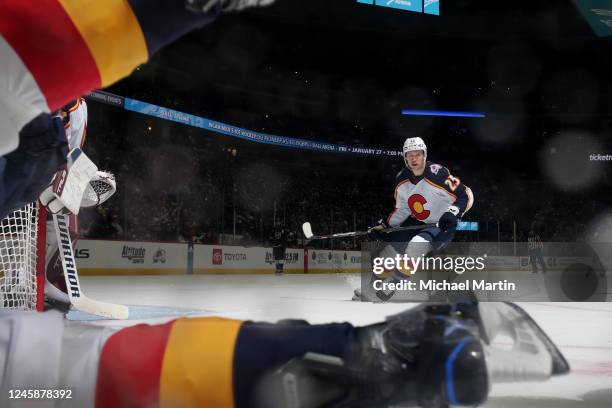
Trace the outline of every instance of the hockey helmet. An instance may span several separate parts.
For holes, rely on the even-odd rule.
[[[407,138],[403,145],[403,158],[407,166],[406,157],[406,153],[413,151],[422,150],[424,154],[425,160],[427,159],[427,147],[425,143],[422,138],[418,137],[412,138]]]

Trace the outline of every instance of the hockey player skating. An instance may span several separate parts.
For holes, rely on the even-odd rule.
[[[272,237],[273,251],[273,257],[275,264],[275,275],[282,275],[284,271],[284,267],[286,252],[288,238],[288,234],[284,227],[282,226],[280,222],[277,222],[275,226],[275,230]]]
[[[501,303],[420,305],[373,325],[358,328],[346,323],[311,325],[301,319],[273,324],[205,317],[180,319],[157,325],[139,325],[120,329],[67,321],[58,313],[0,312],[0,369],[3,376],[0,386],[0,406],[10,408],[23,403],[10,395],[16,390],[69,390],[71,399],[62,399],[62,406],[89,407],[179,407],[216,408],[347,407],[378,408],[394,406],[416,406],[435,408],[463,405],[474,406],[486,400],[494,383],[544,381],[555,375],[567,373],[570,367],[559,351],[532,319],[518,306]],[[513,341],[511,347],[496,348],[494,339],[502,334]]]
[[[439,164],[427,161],[427,146],[421,137],[407,138],[403,146],[403,159],[406,167],[396,175],[394,198],[394,211],[370,230],[374,237],[389,243],[378,256],[394,258],[399,254],[414,258],[425,256],[432,251],[440,249],[453,239],[458,221],[472,206],[474,202],[472,191],[462,183],[460,179],[451,175],[447,168]],[[366,290],[357,289],[353,300],[385,301],[394,295],[393,291],[374,290],[371,284],[365,286]],[[390,227],[398,227],[410,222],[432,225],[415,232],[405,231],[389,234],[377,234],[381,231]],[[410,270],[399,271],[395,268],[390,279],[395,282],[403,279]]]
[[[34,201],[49,183],[54,174],[67,163],[67,144],[60,125],[51,114],[72,100],[95,89],[108,86],[128,75],[139,65],[144,63],[158,50],[187,33],[211,23],[219,14],[272,4],[275,0],[110,0],[101,2],[96,0],[54,0],[39,2],[5,0],[0,3],[0,220],[14,210]]]

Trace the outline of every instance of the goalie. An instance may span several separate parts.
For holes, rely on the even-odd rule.
[[[111,173],[104,171],[99,171],[95,165],[81,150],[85,142],[87,125],[87,104],[83,98],[78,98],[62,108],[55,114],[62,122],[70,151],[65,168],[57,172],[50,186],[45,189],[40,197],[41,204],[45,206],[49,213],[69,215],[68,222],[71,237],[76,238],[78,227],[77,215],[81,207],[90,207],[99,205],[110,198],[116,190],[116,185],[114,177]],[[45,257],[45,294],[48,304],[61,310],[66,310],[70,303],[64,276],[55,229],[53,221],[47,220],[47,227]]]

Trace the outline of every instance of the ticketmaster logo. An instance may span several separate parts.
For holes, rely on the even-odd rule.
[[[590,161],[612,161],[612,155],[608,154],[591,154],[589,157]]]

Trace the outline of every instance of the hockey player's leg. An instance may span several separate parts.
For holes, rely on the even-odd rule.
[[[370,278],[368,282],[362,282],[361,288],[355,289],[352,300],[356,301],[375,302],[386,302],[392,297],[395,292],[394,290],[389,290],[387,285],[398,282],[402,279],[398,275],[401,273],[394,268],[392,268],[380,274],[376,274],[372,272],[369,276]],[[392,243],[388,243],[379,251],[372,255],[372,259],[377,258],[387,258],[394,259],[399,253]],[[383,289],[375,289],[375,285],[380,287]]]
[[[180,319],[163,324],[134,326],[122,329],[96,326],[66,321],[57,313],[0,312],[0,330],[6,341],[0,344],[0,354],[6,361],[4,376],[6,385],[27,384],[49,389],[73,389],[79,400],[78,406],[124,406],[137,407],[165,406],[204,407],[375,407],[402,406],[445,407],[449,405],[474,405],[486,400],[491,382],[509,382],[541,381],[569,371],[569,366],[557,348],[527,314],[515,305],[500,303],[472,304],[436,304],[420,305],[371,326],[355,327],[347,323],[312,325],[301,322],[290,324],[257,323],[207,317]],[[495,337],[501,333],[513,339],[512,348],[495,349]],[[34,355],[41,355],[44,368],[20,363]],[[19,350],[8,347],[19,343]]]
[[[277,245],[273,247],[273,256],[275,263],[275,274],[278,275],[282,275],[284,271],[284,266],[286,249],[285,247]]]
[[[544,275],[547,271],[546,270],[546,265],[544,257],[541,251],[540,251],[538,255],[538,260],[540,264],[542,269],[542,273],[544,273]]]
[[[440,242],[434,240],[443,233],[437,228],[433,227],[421,231],[417,234],[411,233],[408,237],[405,233],[396,235],[391,239],[397,239],[398,241],[388,243],[377,256],[385,258],[394,258],[398,255],[402,256],[406,255],[409,260],[425,257],[433,251],[441,247],[448,241],[445,235]],[[372,287],[375,280],[380,278],[373,275],[370,284],[362,285],[362,289],[356,289],[352,300],[379,302],[384,302],[388,301],[395,295],[396,291],[388,288],[393,284],[399,283],[403,280],[409,279],[416,271],[416,267],[411,260],[407,266],[401,270],[394,268],[384,280],[387,285],[382,290],[374,290]],[[402,238],[407,239],[407,241],[401,241]]]
[[[535,254],[533,253],[531,253],[529,257],[529,262],[531,265],[532,269],[532,273],[536,274],[537,272],[537,258]]]
[[[416,253],[422,253],[422,256],[434,256],[440,253],[453,240],[455,229],[444,231],[437,227],[433,227],[423,231],[408,246],[415,245]],[[478,300],[472,291],[451,291],[441,292],[429,292],[429,299],[437,301],[464,302],[469,302]],[[448,271],[447,276],[443,279],[452,282],[460,276],[453,271]]]

